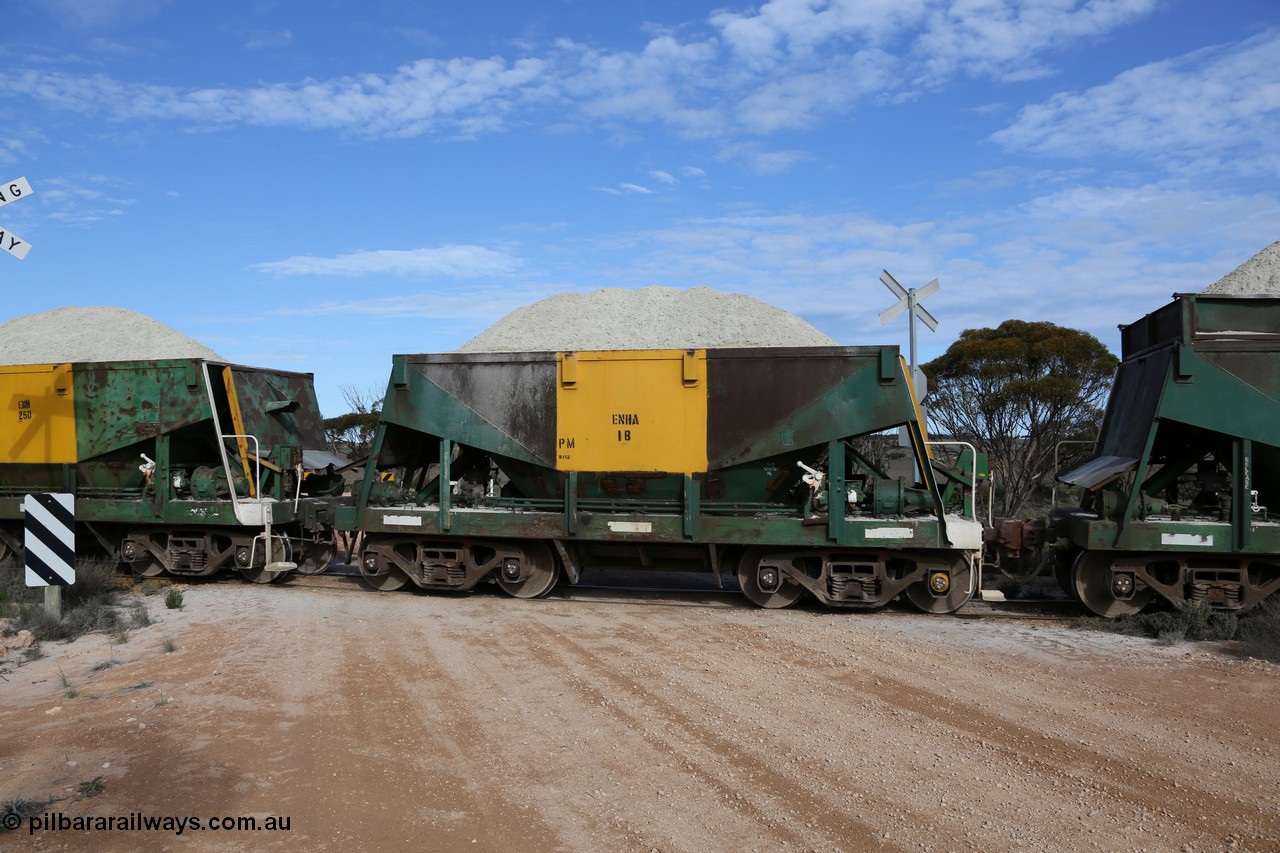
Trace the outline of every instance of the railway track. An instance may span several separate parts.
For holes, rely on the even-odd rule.
[[[611,583],[594,580],[571,585],[559,584],[545,597],[550,600],[670,607],[758,610],[733,584],[721,588],[702,576],[680,576],[697,578],[689,584],[674,584],[664,576],[657,582],[644,582],[648,573],[632,573],[626,579]],[[1068,599],[1046,598],[1006,600],[995,590],[985,590],[991,599],[973,599],[952,616],[962,619],[1008,619],[1062,621],[1078,617],[1085,613],[1077,602]],[[364,582],[356,566],[338,564],[317,575],[292,574],[274,586],[282,588],[357,590],[364,594],[375,594]],[[222,573],[214,577],[190,579],[202,584],[242,584],[246,581],[235,573]],[[913,608],[891,606],[874,612],[889,615],[921,615]],[[167,577],[152,579],[170,583],[190,581],[186,579]],[[814,603],[814,612],[828,613],[832,611]],[[481,585],[476,591],[486,595],[490,585]],[[415,591],[410,594],[432,594],[424,591]],[[616,572],[604,577],[617,576]]]

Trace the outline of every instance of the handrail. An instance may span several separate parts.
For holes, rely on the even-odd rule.
[[[245,498],[258,497],[254,493],[260,491],[261,475],[260,444],[256,436],[251,434],[225,434],[220,436],[220,440],[224,442],[229,439],[240,441],[247,439],[253,441],[254,451],[252,455],[254,462],[254,475],[251,481],[250,494]],[[234,481],[230,469],[226,467],[228,484],[232,497],[234,506],[236,500]],[[243,472],[248,478],[248,471]]]
[[[976,522],[977,518],[976,506],[977,500],[977,454],[976,447],[971,443],[963,441],[954,441],[933,440],[924,442],[928,445],[943,445],[962,446],[968,448],[971,452],[972,473],[970,481],[973,499],[970,509],[970,518]],[[962,510],[962,517],[965,517]]]
[[[971,443],[963,441],[950,441],[937,440],[926,442],[927,444],[961,446],[968,448],[971,452],[971,482],[972,501],[970,509],[970,518],[977,523],[977,496],[978,492],[977,471],[977,451],[975,446]],[[967,593],[970,598],[982,588],[982,563],[980,552],[977,559],[969,557],[970,569],[970,583]]]

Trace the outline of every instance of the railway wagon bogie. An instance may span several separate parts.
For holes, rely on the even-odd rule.
[[[540,540],[497,541],[484,539],[452,538],[433,540],[419,537],[390,535],[366,535],[360,557],[361,574],[376,590],[389,591],[401,588],[412,579],[419,586],[441,590],[468,591],[483,581],[492,580],[510,595],[520,598],[538,597],[550,591],[560,576],[558,563],[548,544]]]
[[[339,528],[362,531],[361,570],[372,587],[389,591],[410,583],[428,589],[465,591],[486,580],[521,598],[545,594],[561,572],[575,582],[585,570],[702,570],[736,582],[756,605],[777,608],[809,595],[832,607],[879,607],[900,596],[928,612],[948,612],[961,606],[974,591],[981,534],[969,503],[967,518],[955,511],[966,499],[964,476],[932,462],[921,419],[895,347],[807,347],[803,348],[419,355],[396,355],[369,463],[355,507],[339,512]],[[891,477],[860,451],[854,439],[901,427],[920,478]]]

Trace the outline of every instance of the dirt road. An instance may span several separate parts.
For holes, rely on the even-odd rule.
[[[56,798],[46,820],[109,816],[289,818],[288,830],[37,830],[0,834],[2,850],[384,850],[658,851],[1011,850],[1280,850],[1280,733],[1275,726],[1280,668],[1189,645],[1175,646],[1033,622],[798,610],[759,611],[733,601],[705,607],[584,599],[522,602],[489,594],[459,597],[208,583],[190,588],[182,611],[165,610],[161,595],[145,599],[158,621],[116,647],[102,634],[46,648],[47,657],[10,670],[0,686],[0,800]],[[81,784],[100,776],[101,794],[77,800]]]

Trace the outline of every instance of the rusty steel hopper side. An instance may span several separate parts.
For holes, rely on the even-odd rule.
[[[492,456],[521,493],[532,499],[563,499],[567,474],[575,473],[582,498],[598,498],[644,492],[650,498],[678,497],[682,475],[713,483],[709,497],[744,502],[776,500],[783,485],[792,486],[804,471],[796,463],[816,464],[831,442],[902,425],[920,424],[894,347],[810,347],[800,348],[533,353],[396,355],[382,413],[375,465],[385,470],[438,463],[440,441]],[[755,474],[734,477],[733,472],[745,466]],[[785,476],[776,480],[777,466],[787,467]]]

